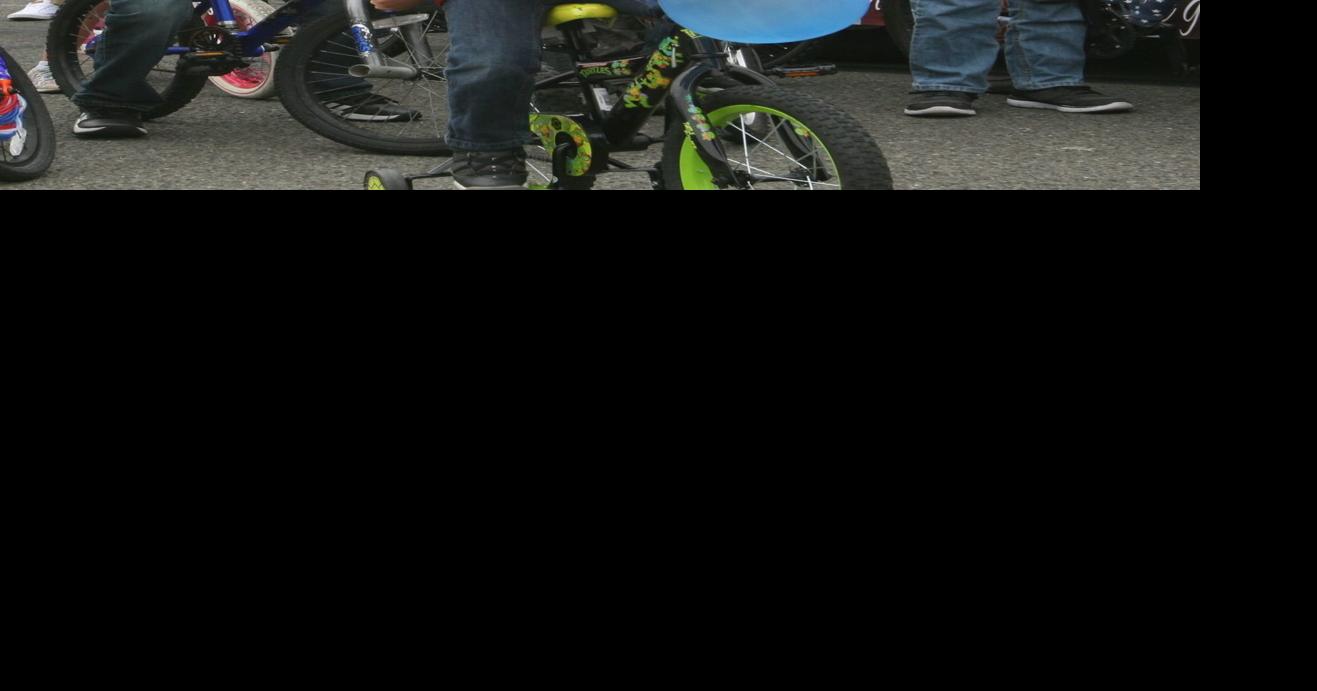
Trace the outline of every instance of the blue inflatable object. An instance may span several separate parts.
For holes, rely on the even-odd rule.
[[[789,43],[817,38],[835,33],[861,21],[873,0],[660,0],[660,5],[673,20],[694,31],[718,39],[740,43],[757,44]]]

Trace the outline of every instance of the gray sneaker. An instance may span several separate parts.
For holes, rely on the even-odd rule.
[[[458,190],[525,190],[528,177],[525,151],[521,149],[501,152],[454,152],[455,165],[453,169],[454,185]]]
[[[37,92],[44,94],[56,94],[61,93],[61,89],[54,77],[48,62],[41,62],[30,70],[27,75],[32,82]]]
[[[122,139],[143,137],[149,134],[142,124],[141,112],[119,109],[101,109],[99,110],[87,110],[80,115],[74,126],[74,136],[89,139]]]
[[[1007,102],[1010,106],[1022,108],[1055,110],[1066,113],[1109,113],[1128,112],[1134,110],[1134,106],[1129,102],[1103,95],[1088,86],[1080,87],[1061,87],[1032,91],[1013,91]]]

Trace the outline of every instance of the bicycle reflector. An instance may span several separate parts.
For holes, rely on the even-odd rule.
[[[726,41],[753,44],[789,43],[813,39],[835,33],[860,22],[872,4],[872,0],[660,0],[661,7],[676,22],[698,33]]]

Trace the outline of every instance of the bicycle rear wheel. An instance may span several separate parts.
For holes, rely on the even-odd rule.
[[[211,84],[227,95],[244,99],[261,99],[272,98],[275,94],[274,72],[279,52],[268,52],[259,57],[251,60],[248,67],[237,69],[227,74],[208,78]],[[239,31],[246,31],[266,18],[275,10],[271,5],[260,0],[230,0],[230,5],[235,15]],[[218,24],[218,19],[212,10],[202,18],[209,27]]]

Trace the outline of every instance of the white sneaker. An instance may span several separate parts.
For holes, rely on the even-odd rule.
[[[33,0],[23,9],[8,16],[8,20],[19,21],[48,21],[54,18],[60,7],[49,0]]]
[[[61,89],[57,82],[54,78],[48,62],[41,62],[28,72],[28,77],[33,83],[34,87],[38,93],[47,94],[52,94],[61,93]]]

